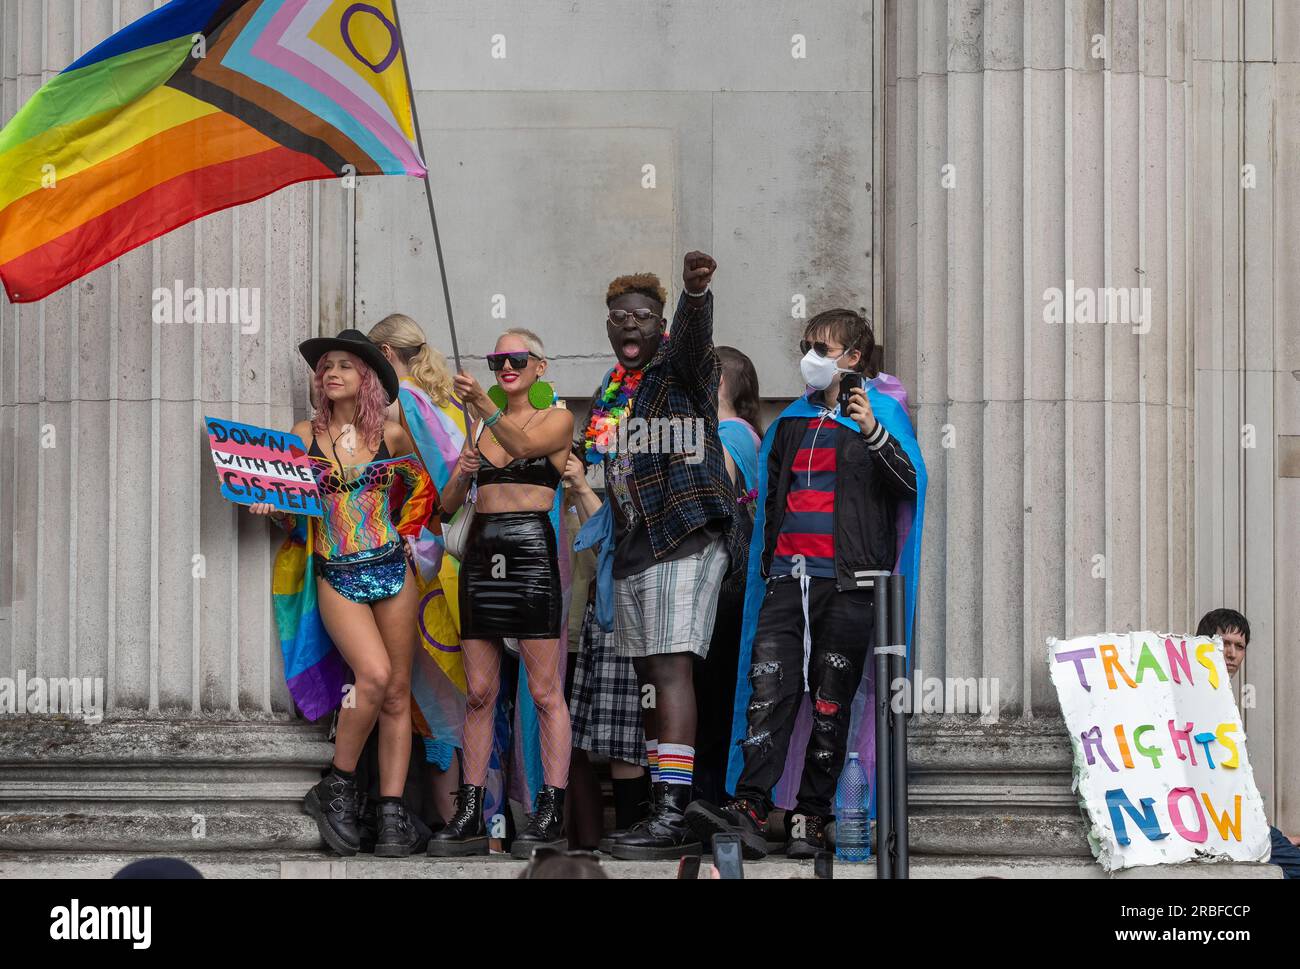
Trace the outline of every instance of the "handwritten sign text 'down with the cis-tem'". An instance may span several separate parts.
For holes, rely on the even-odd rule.
[[[1244,731],[1224,666],[1221,639],[1136,631],[1049,641],[1049,665],[1072,742],[1076,785],[1091,827],[1089,838],[1098,861],[1108,870],[1155,864],[1219,860],[1266,861],[1270,848],[1268,827],[1247,754]]]
[[[321,516],[322,509],[317,486],[301,440],[293,434],[205,416],[205,425],[223,496],[234,503],[246,505],[269,503],[288,513]]]

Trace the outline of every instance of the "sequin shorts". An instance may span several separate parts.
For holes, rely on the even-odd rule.
[[[343,597],[358,603],[369,603],[388,598],[398,593],[402,588],[406,579],[407,563],[400,542],[394,541],[373,549],[329,559],[317,555],[315,559],[318,574]]]

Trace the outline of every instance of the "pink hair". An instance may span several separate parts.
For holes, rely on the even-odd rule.
[[[356,355],[347,353],[360,377],[360,385],[356,400],[356,417],[353,423],[359,437],[369,448],[376,450],[381,439],[389,403],[386,394],[378,377],[372,368]],[[318,406],[312,422],[313,432],[326,433],[332,417],[332,403],[323,390],[323,376],[328,354],[321,356],[315,370],[313,380]]]

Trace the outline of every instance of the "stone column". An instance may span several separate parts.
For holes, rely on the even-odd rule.
[[[1189,252],[1189,6],[1178,0],[922,0],[887,5],[885,312],[893,347],[887,364],[908,385],[930,478],[914,667],[924,676],[986,679],[997,684],[999,724],[984,727],[971,717],[914,718],[917,739],[913,805],[921,848],[935,851],[990,850],[986,837],[991,816],[1021,818],[1000,847],[1007,852],[1086,853],[1069,784],[1070,757],[1045,659],[1046,638],[1129,628],[1189,628],[1192,616]],[[1046,322],[1044,297],[1055,288],[1065,298],[1084,288],[1100,298],[1098,319]],[[1105,320],[1107,287],[1149,293],[1149,318]],[[926,813],[950,816],[943,824],[928,824]]]
[[[107,718],[100,726],[0,717],[0,816],[89,811],[131,818],[143,811],[211,811],[219,801],[250,799],[270,816],[288,810],[295,797],[275,802],[329,757],[320,728],[297,722],[284,682],[270,599],[272,539],[265,524],[221,499],[201,422],[205,414],[284,428],[307,413],[306,375],[295,345],[315,332],[335,332],[350,314],[348,194],[336,186],[300,185],[185,226],[97,270],[39,303],[0,306],[0,677],[85,677],[101,681]],[[0,5],[0,120],[7,121],[41,85],[102,39],[155,7],[149,0],[4,0]],[[156,324],[153,315],[155,289],[169,289],[243,287],[259,298],[257,329],[237,321]],[[0,847],[79,847],[76,831],[41,824],[9,825],[0,817]],[[190,844],[189,823],[136,829],[128,819],[96,842],[109,844],[136,830],[140,846],[177,835]],[[274,753],[258,749],[247,721],[281,721]],[[293,783],[276,786],[273,769],[241,770],[239,766],[294,761]],[[254,822],[249,837],[274,842],[273,827]]]

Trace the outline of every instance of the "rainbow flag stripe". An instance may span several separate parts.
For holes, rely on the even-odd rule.
[[[401,44],[391,0],[173,0],[103,41],[38,90],[0,133],[0,279],[11,302],[35,302],[120,255],[205,214],[251,201],[298,181],[375,174],[425,175],[426,169],[418,151]]]

